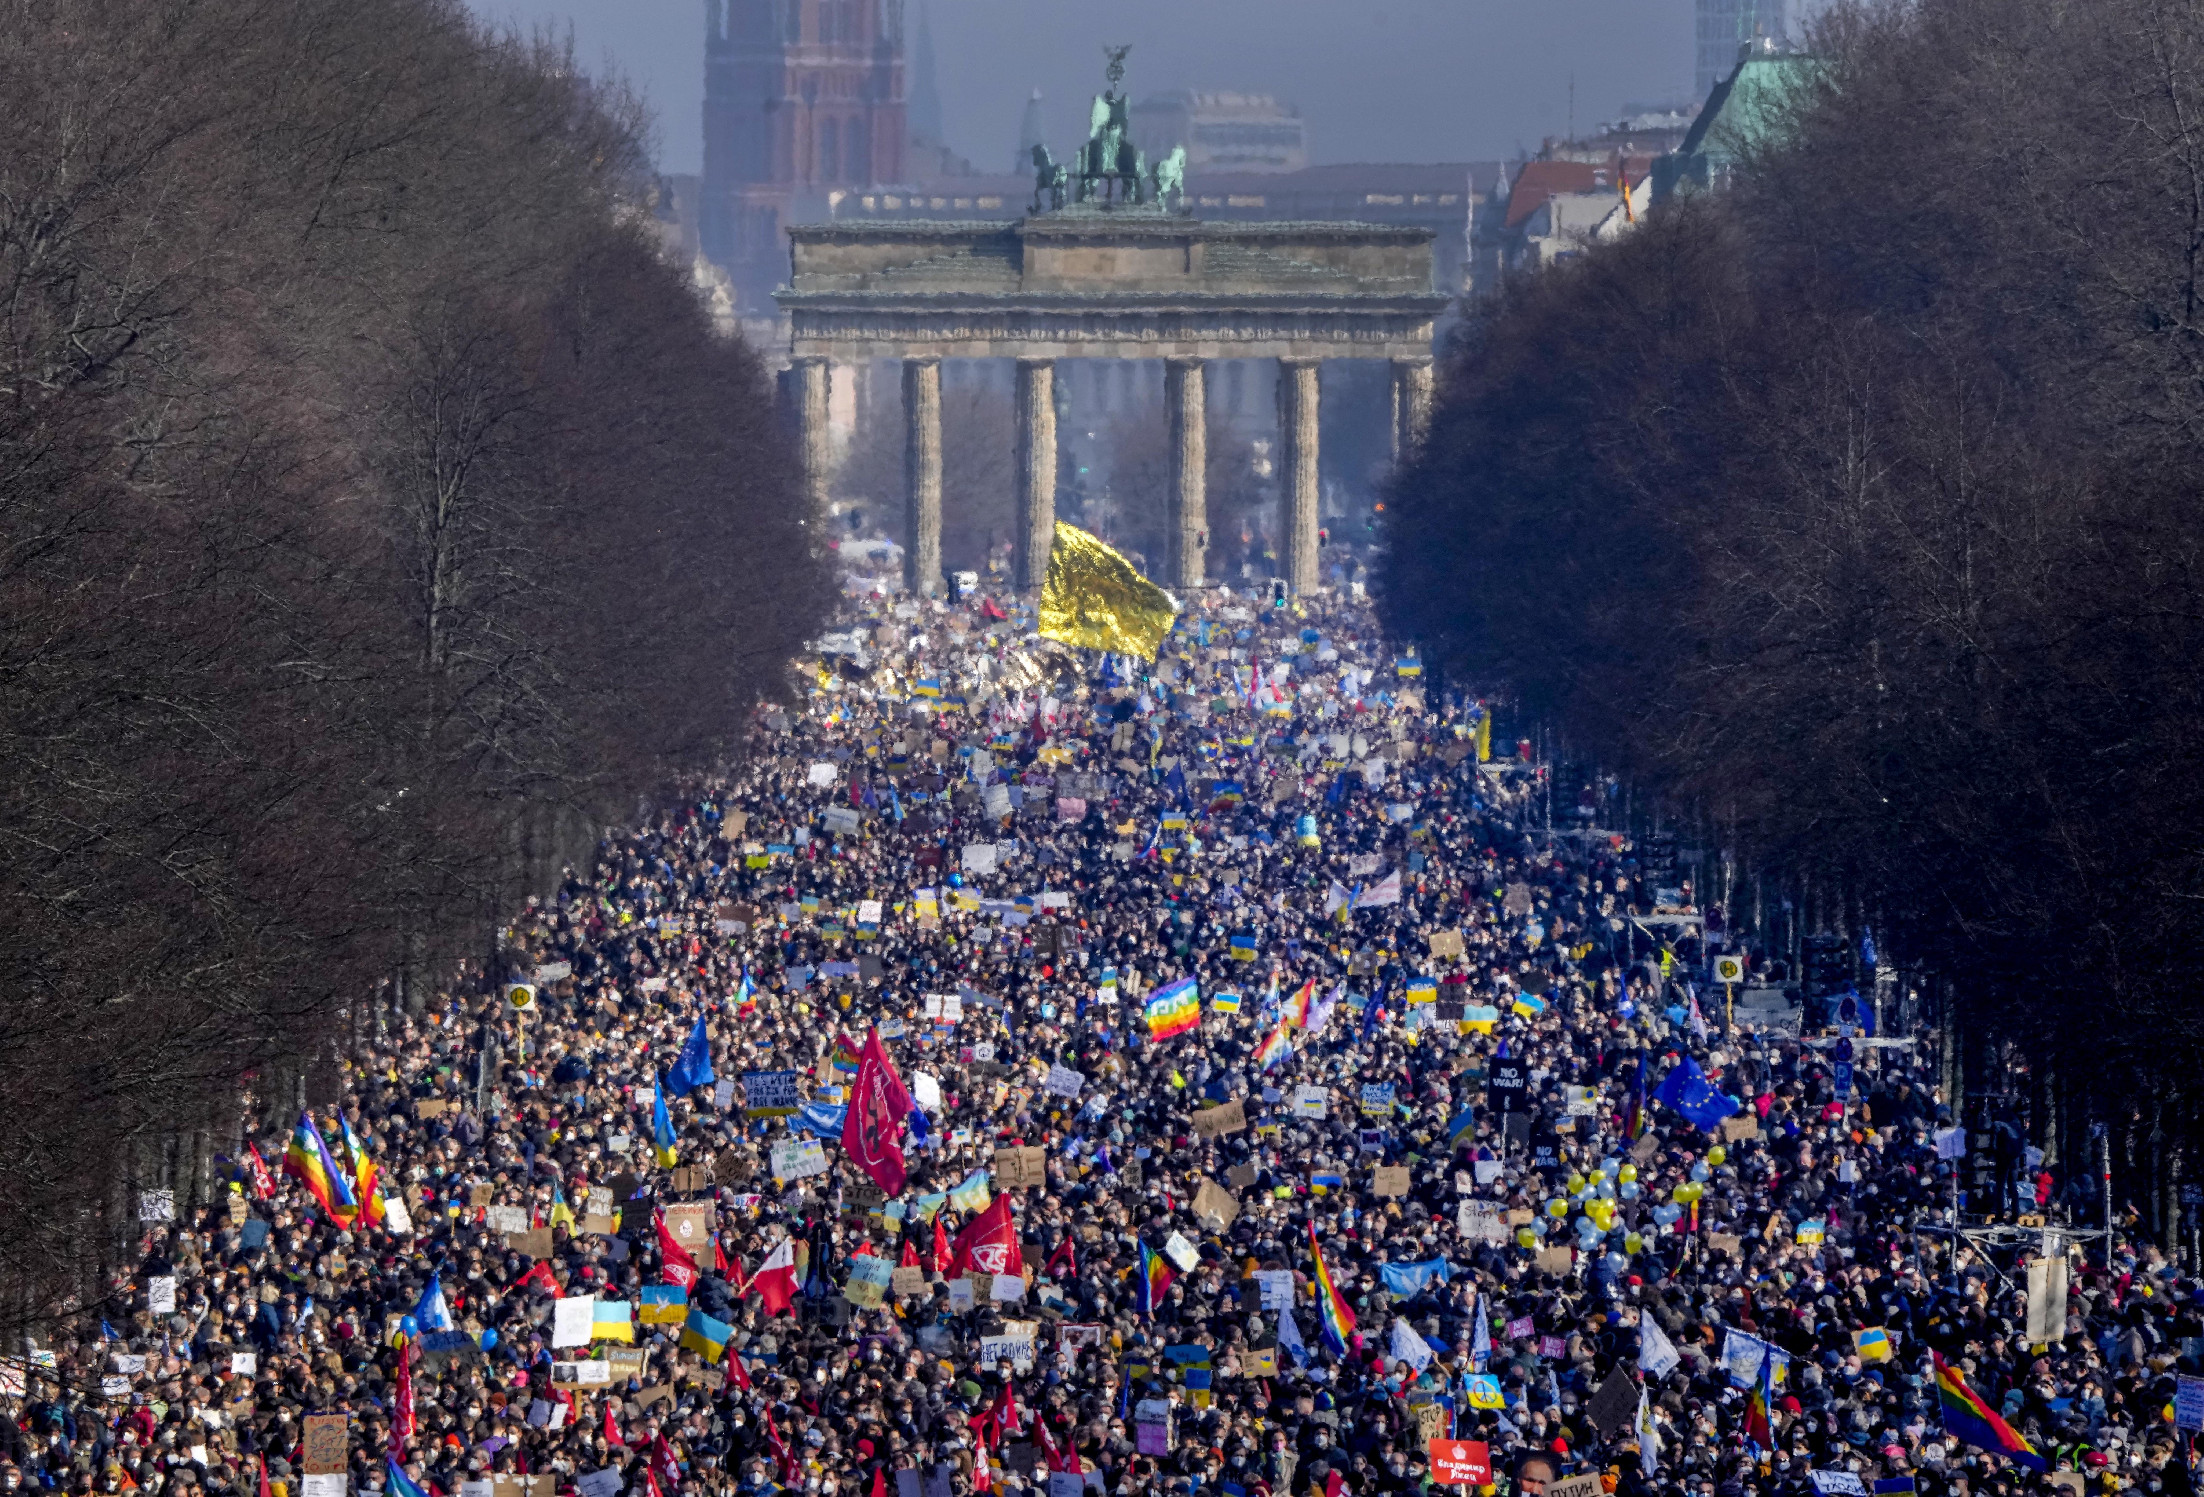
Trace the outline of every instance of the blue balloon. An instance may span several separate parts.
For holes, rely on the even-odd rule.
[[[498,1335],[494,1328],[485,1328],[481,1334],[479,1343],[482,1350],[487,1351],[494,1349],[498,1343]]]

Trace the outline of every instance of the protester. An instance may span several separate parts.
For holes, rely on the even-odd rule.
[[[1650,888],[1625,836],[1530,830],[1531,767],[1489,758],[1492,725],[1475,704],[1443,701],[1347,601],[1275,606],[1222,591],[1191,601],[1154,664],[1043,642],[1018,603],[860,599],[794,708],[764,713],[741,771],[617,837],[503,932],[507,981],[378,1020],[330,1098],[256,1100],[254,1147],[218,1167],[218,1202],[149,1227],[137,1271],[35,1351],[1,1450],[0,1487],[277,1497],[833,1493],[1419,1494],[1441,1479],[1536,1495],[1585,1473],[1628,1495],[2043,1489],[2051,1465],[2101,1488],[2190,1491],[2170,1369],[2204,1337],[2204,1296],[2151,1251],[2097,1250],[2031,1345],[2015,1271],[1942,1235],[1953,1180],[1929,1057],[1910,1035],[1729,1033],[1695,984],[1719,947],[1681,891]]]

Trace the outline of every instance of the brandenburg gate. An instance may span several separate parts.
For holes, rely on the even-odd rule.
[[[1390,361],[1395,455],[1417,440],[1431,404],[1433,323],[1448,301],[1434,292],[1430,230],[1349,223],[1205,223],[1171,210],[1184,157],[1177,151],[1150,174],[1126,140],[1114,58],[1110,93],[1096,100],[1094,133],[1071,174],[1036,147],[1037,189],[1033,212],[1014,222],[869,221],[792,227],[792,280],[775,296],[791,321],[792,382],[808,495],[815,514],[827,513],[829,369],[834,362],[901,359],[908,487],[906,585],[929,593],[941,587],[941,361],[956,358],[1014,358],[1019,452],[1014,571],[1019,588],[1039,585],[1052,543],[1056,486],[1055,365],[1061,359],[1163,359],[1172,455],[1165,584],[1185,591],[1203,585],[1206,553],[1204,364],[1213,359],[1276,358],[1287,581],[1297,594],[1319,586],[1318,373],[1321,361],[1346,358]]]

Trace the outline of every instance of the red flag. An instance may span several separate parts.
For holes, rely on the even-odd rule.
[[[1063,1241],[1050,1257],[1043,1271],[1052,1277],[1061,1278],[1065,1272],[1076,1276],[1077,1266],[1073,1236],[1067,1233]]]
[[[914,1243],[906,1240],[903,1245],[900,1261],[898,1267],[923,1267]]]
[[[884,1472],[884,1466],[876,1466],[869,1497],[886,1497],[886,1488]]]
[[[726,1372],[728,1379],[745,1392],[752,1391],[753,1386],[741,1354],[731,1346],[726,1356]]]
[[[694,1259],[673,1236],[665,1221],[662,1209],[655,1216],[656,1234],[663,1262],[662,1277],[665,1282],[689,1289],[695,1285],[699,1276]]]
[[[951,1257],[950,1243],[943,1223],[938,1212],[933,1221],[933,1244],[930,1256],[931,1261],[924,1265],[934,1272],[946,1274]]]
[[[416,1429],[414,1389],[411,1372],[412,1348],[408,1345],[399,1348],[399,1359],[389,1438],[390,1454],[403,1462],[406,1444],[412,1437]]]
[[[246,1150],[246,1160],[251,1176],[254,1195],[259,1199],[267,1199],[273,1196],[275,1188],[273,1177],[254,1143],[248,1142]]]
[[[614,1418],[613,1400],[608,1399],[604,1407],[603,1428],[603,1438],[608,1445],[625,1447],[625,1441]]]
[[[793,1237],[782,1241],[766,1258],[749,1280],[744,1292],[757,1294],[765,1303],[769,1317],[789,1312],[798,1287],[794,1253],[795,1243]]]
[[[1008,1195],[998,1195],[988,1207],[962,1229],[955,1240],[949,1275],[954,1276],[973,1270],[995,1274],[1019,1275],[1023,1269],[1022,1253],[1013,1221]]]
[[[730,1278],[730,1266],[719,1235],[714,1233],[711,1238],[716,1272],[723,1278]]]
[[[270,1479],[268,1474],[266,1457],[263,1453],[259,1458],[259,1465],[257,1489],[258,1497],[272,1497]]]
[[[778,1430],[770,1407],[764,1410],[766,1431],[769,1445],[775,1455],[780,1480],[785,1484],[793,1486],[800,1485],[801,1471],[788,1446]]]
[[[552,1273],[549,1260],[539,1260],[511,1286],[515,1290],[535,1286],[555,1296],[560,1293],[560,1287]]]
[[[650,1465],[664,1481],[667,1486],[678,1490],[681,1479],[681,1469],[680,1464],[664,1434],[660,1433],[654,1437],[651,1449]]]
[[[900,1141],[913,1104],[880,1039],[876,1028],[871,1028],[863,1046],[842,1133],[842,1142],[852,1161],[891,1197],[903,1192],[908,1178]]]

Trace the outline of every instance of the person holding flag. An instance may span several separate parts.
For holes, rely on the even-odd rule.
[[[359,1218],[359,1205],[345,1171],[332,1156],[310,1111],[302,1113],[283,1157],[283,1173],[288,1177],[299,1180],[327,1214],[340,1228],[349,1229]]]
[[[661,1167],[671,1169],[678,1162],[677,1140],[662,1086],[654,1079],[651,1117],[654,1154]]]

